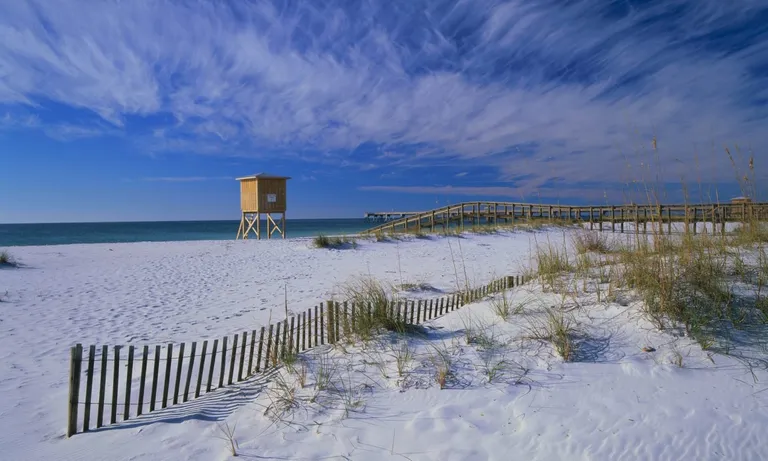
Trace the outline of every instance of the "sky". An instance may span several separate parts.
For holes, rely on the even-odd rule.
[[[728,200],[741,194],[745,175],[753,185],[768,181],[768,0],[552,0],[206,1],[29,0],[0,2],[0,223],[39,222],[239,219],[239,187],[234,178],[260,172],[289,176],[288,217],[360,217],[366,211],[419,211],[462,201],[485,200],[567,204],[644,202],[650,189],[664,202]]]

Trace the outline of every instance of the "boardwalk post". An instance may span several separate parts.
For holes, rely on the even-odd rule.
[[[635,233],[638,234],[639,232],[639,210],[637,205],[635,205],[634,208],[634,213],[635,229]]]
[[[78,343],[77,345],[72,347],[70,353],[70,369],[69,392],[69,401],[68,418],[67,437],[70,437],[77,432],[77,417],[79,401],[79,395],[80,379],[82,360],[82,345]],[[92,373],[91,369],[88,373]]]
[[[625,218],[624,213],[624,209],[623,206],[620,210],[620,232],[623,233],[624,233],[624,224]]]
[[[672,224],[671,207],[667,207],[666,209],[667,213],[668,229],[668,234],[671,235],[672,233]]]
[[[693,229],[693,234],[696,235],[697,233],[697,207],[693,207],[693,217],[692,219],[693,225],[692,224]],[[706,223],[706,216],[704,216],[704,219]],[[714,233],[714,225],[713,227],[713,235]]]

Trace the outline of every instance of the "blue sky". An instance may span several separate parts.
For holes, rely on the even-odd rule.
[[[757,182],[768,179],[765,150],[768,133],[768,4],[762,0],[713,0],[361,1],[125,1],[33,0],[0,2],[0,222],[238,219],[238,187],[233,178],[261,171],[289,175],[289,217],[356,217],[369,210],[428,209],[440,204],[481,199],[569,203],[643,201],[645,185],[664,184],[668,201],[681,201],[680,183],[686,183],[693,201],[739,196],[736,178],[745,173],[751,156]],[[737,168],[724,151],[729,146]]]

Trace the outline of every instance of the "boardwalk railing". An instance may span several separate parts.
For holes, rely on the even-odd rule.
[[[146,346],[88,346],[86,355],[82,344],[71,347],[67,436],[96,429],[189,401],[277,367],[286,356],[352,337],[356,324],[372,314],[371,307],[348,302],[328,301],[277,323],[217,339],[187,343]],[[523,276],[507,276],[480,287],[431,299],[392,301],[386,316],[408,324],[419,324],[443,315],[489,294],[502,291],[528,282]]]
[[[768,219],[768,203],[698,204],[668,205],[635,205],[571,206],[507,202],[480,201],[460,203],[404,216],[366,230],[363,234],[433,231],[438,228],[447,229],[452,226],[463,231],[466,225],[475,226],[542,219],[554,221],[579,222],[590,223],[590,229],[603,230],[605,223],[609,223],[614,231],[619,223],[621,233],[625,231],[625,223],[634,223],[634,232],[639,232],[641,224],[645,232],[649,222],[666,224],[670,233],[673,222],[685,223],[686,232],[691,230],[696,233],[696,223],[711,223],[714,231],[719,224],[721,232],[725,233],[725,223]],[[376,213],[368,213],[367,216],[376,216]]]

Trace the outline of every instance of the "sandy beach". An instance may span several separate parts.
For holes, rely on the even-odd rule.
[[[551,459],[758,460],[765,454],[764,428],[768,425],[768,392],[763,392],[768,374],[764,369],[749,369],[736,358],[708,353],[688,336],[659,331],[639,314],[637,302],[584,300],[573,319],[590,335],[577,361],[565,362],[540,341],[523,341],[540,313],[564,301],[535,283],[511,290],[509,301],[524,307],[527,317],[502,322],[494,313],[492,298],[474,303],[428,324],[428,337],[407,340],[411,356],[406,374],[392,364],[403,339],[384,336],[372,342],[307,352],[308,376],[297,392],[297,408],[279,418],[269,417],[276,391],[260,377],[178,406],[160,416],[147,415],[131,423],[65,439],[69,347],[76,343],[143,345],[208,339],[267,324],[271,318],[284,316],[285,292],[289,311],[297,312],[338,296],[342,285],[363,275],[394,285],[413,284],[421,286],[407,297],[433,297],[459,289],[466,279],[474,287],[501,276],[519,274],[532,266],[532,248],[544,242],[568,243],[570,230],[559,229],[406,239],[383,242],[360,240],[356,248],[333,250],[313,248],[311,240],[240,241],[100,244],[13,248],[13,254],[22,267],[0,270],[1,292],[0,351],[6,372],[0,378],[0,446],[8,460],[206,460],[231,458],[227,441],[221,439],[223,423],[235,428],[238,455],[243,459],[403,459],[468,460]],[[312,384],[314,366],[322,355],[332,365],[345,392],[323,404]],[[437,356],[449,358],[452,368],[445,390],[433,381]],[[480,347],[465,333],[473,328],[485,331],[500,348]],[[632,234],[616,234],[609,238],[628,239]],[[681,356],[685,366],[674,365]],[[654,353],[641,351],[651,345]]]

